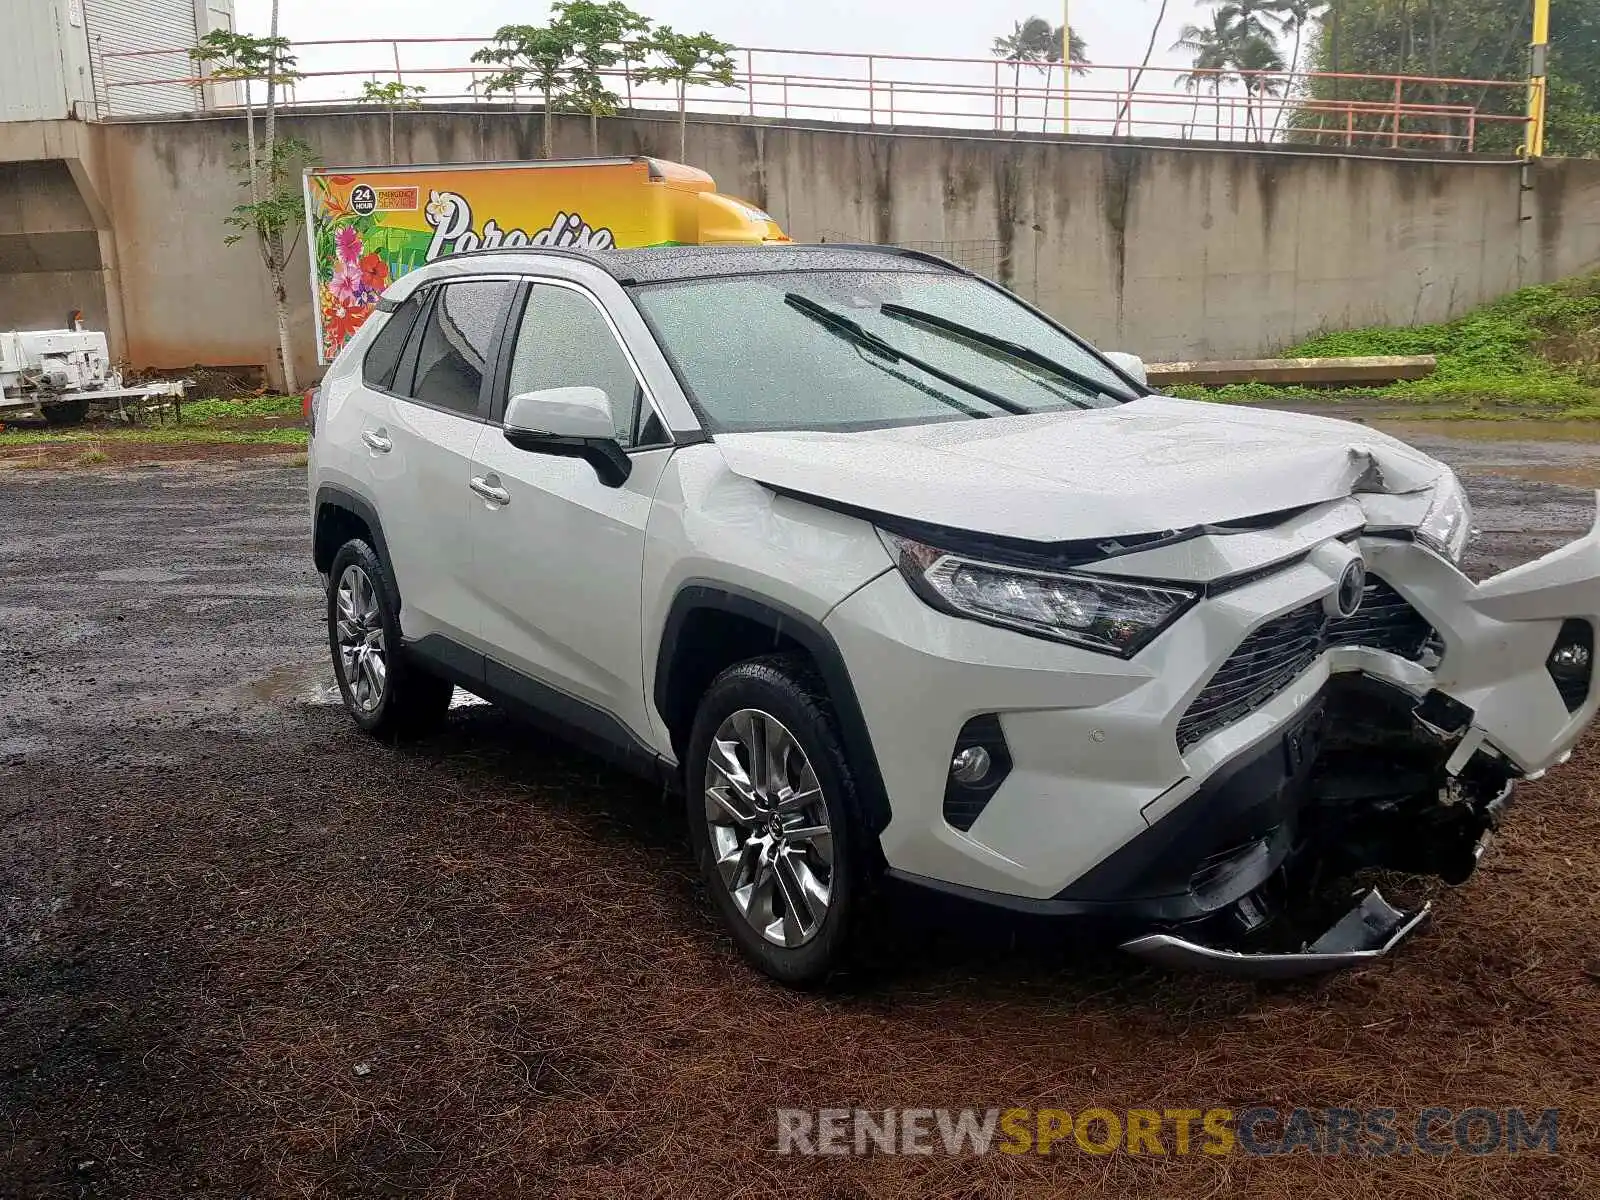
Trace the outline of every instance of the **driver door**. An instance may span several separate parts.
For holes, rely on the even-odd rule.
[[[635,732],[650,729],[642,683],[641,598],[645,531],[655,490],[672,450],[670,440],[609,318],[589,293],[565,282],[529,282],[520,315],[512,322],[507,384],[495,398],[493,418],[477,446],[471,469],[474,496],[469,524],[480,627],[490,684],[516,693],[527,679],[616,718]],[[600,388],[611,401],[618,441],[632,461],[632,475],[618,488],[603,484],[588,461],[518,449],[505,439],[502,421],[508,396],[570,385]],[[548,708],[552,697],[535,697]]]

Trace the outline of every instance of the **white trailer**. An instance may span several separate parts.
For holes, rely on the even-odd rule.
[[[120,372],[112,367],[105,333],[75,329],[0,332],[0,415],[36,414],[52,424],[71,424],[86,417],[91,403],[123,404],[130,399],[143,401],[158,397],[183,395],[184,385],[180,380],[124,388]]]

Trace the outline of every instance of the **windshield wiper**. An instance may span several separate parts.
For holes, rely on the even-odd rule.
[[[796,292],[788,292],[784,298],[787,305],[838,335],[894,363],[906,362],[944,383],[962,390],[1012,414],[1025,415],[1034,411],[983,386],[967,381],[940,368],[919,357],[899,349],[876,334],[870,332],[853,320]]]
[[[1050,373],[1095,395],[1103,394],[1124,401],[1132,401],[1135,396],[1113,388],[1024,345],[928,312],[893,303],[884,303],[879,308],[886,316],[929,328],[939,333],[973,342]]]

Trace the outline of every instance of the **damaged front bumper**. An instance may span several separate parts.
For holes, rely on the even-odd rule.
[[[1348,967],[1382,957],[1428,924],[1429,908],[1402,911],[1371,889],[1326,932],[1289,948],[1248,949],[1261,928],[1307,878],[1377,867],[1436,877],[1455,885],[1469,878],[1521,780],[1566,760],[1600,704],[1593,681],[1594,630],[1600,623],[1600,525],[1588,535],[1536,561],[1475,584],[1448,561],[1403,543],[1367,538],[1359,547],[1369,569],[1392,583],[1430,623],[1438,638],[1431,662],[1419,663],[1366,647],[1335,648],[1329,684],[1301,721],[1265,757],[1289,760],[1274,807],[1278,820],[1260,843],[1293,844],[1265,877],[1260,849],[1236,847],[1213,870],[1250,889],[1204,919],[1131,938],[1121,948],[1154,964],[1263,978],[1289,978]],[[1303,774],[1291,769],[1296,758],[1311,760]],[[1244,866],[1254,854],[1259,884]]]
[[[1124,943],[1121,949],[1152,964],[1178,969],[1199,970],[1257,979],[1283,979],[1303,977],[1352,967],[1386,955],[1428,924],[1431,916],[1431,904],[1410,913],[1390,905],[1376,888],[1372,888],[1328,931],[1299,950],[1284,952],[1252,952],[1214,946],[1169,933],[1150,934]]]
[[[1372,867],[1458,882],[1468,878],[1517,781],[1535,776],[1564,759],[1596,713],[1591,661],[1600,620],[1600,528],[1540,560],[1476,584],[1448,560],[1405,536],[1396,498],[1371,506],[1351,496],[1255,530],[1225,531],[1108,560],[1105,571],[1204,586],[1205,596],[1140,654],[1125,661],[934,612],[889,572],[840,603],[825,622],[850,666],[893,811],[877,838],[891,877],[919,889],[1021,914],[1088,919],[1118,943],[1159,953],[1162,961],[1283,975],[1290,954],[1312,970],[1368,960],[1422,926],[1413,913],[1373,923],[1365,941],[1325,940],[1352,901],[1338,883]],[[981,736],[1004,748],[999,776],[973,803],[951,791],[949,765],[960,738]],[[1354,563],[1362,563],[1374,588],[1370,625],[1335,620],[1325,607]],[[1231,672],[1246,684],[1268,678],[1270,687],[1208,709],[1207,693]]]

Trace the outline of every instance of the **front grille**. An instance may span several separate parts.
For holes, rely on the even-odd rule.
[[[1180,750],[1251,713],[1304,672],[1323,651],[1327,618],[1319,601],[1269,621],[1250,634],[1218,670],[1190,706],[1179,723],[1177,734]]]
[[[1360,646],[1384,650],[1415,661],[1434,632],[1427,620],[1387,583],[1377,577],[1369,577],[1361,606],[1354,616],[1330,620],[1326,641],[1329,646]]]
[[[1334,646],[1362,646],[1382,650],[1415,660],[1434,633],[1426,620],[1388,584],[1374,576],[1368,580],[1361,609],[1351,618],[1330,618],[1318,601],[1267,622],[1250,634],[1216,672],[1179,721],[1177,739],[1180,751],[1255,711],[1308,669],[1325,650]]]

